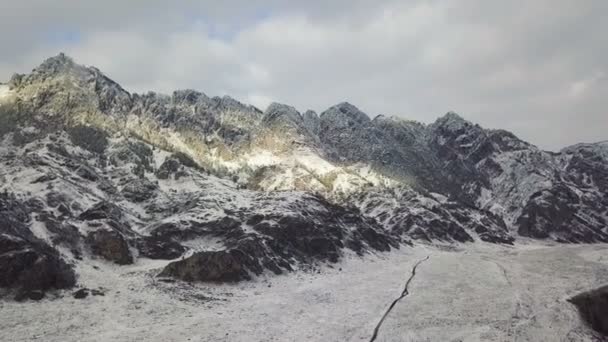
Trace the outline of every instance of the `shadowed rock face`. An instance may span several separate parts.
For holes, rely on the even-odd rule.
[[[94,254],[102,257],[107,260],[112,261],[119,265],[132,264],[133,262],[133,258],[129,249],[129,245],[121,234],[115,231],[98,230],[100,231],[91,232],[87,237],[86,240]]]
[[[569,299],[569,301],[577,307],[581,316],[593,329],[607,337],[608,337],[608,286],[604,286],[604,287],[579,294]]]
[[[72,267],[65,262],[57,251],[33,235],[26,225],[29,220],[28,213],[30,209],[15,198],[6,194],[0,194],[0,288],[8,288],[16,291],[18,299],[41,299],[44,295],[44,291],[52,289],[62,289],[74,286],[76,281],[76,277]]]
[[[71,287],[75,285],[75,275],[71,267],[64,262],[57,251],[39,242],[29,242],[16,237],[12,237],[2,234],[0,237],[0,275],[0,287],[16,289],[18,298],[28,298],[31,291],[43,292],[50,289],[62,289]]]
[[[166,266],[159,276],[173,277],[187,281],[203,281],[232,282],[251,279],[243,262],[245,257],[242,251],[234,250],[229,251],[223,251],[201,252],[195,254],[183,260],[174,262]]]

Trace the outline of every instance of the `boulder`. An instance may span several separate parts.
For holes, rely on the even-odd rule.
[[[120,265],[133,264],[133,259],[127,242],[121,234],[115,231],[103,230],[99,230],[89,233],[86,238],[86,242],[90,247],[93,254],[100,256],[107,260],[112,261]]]
[[[86,298],[89,294],[89,293],[88,289],[84,288],[82,288],[73,293],[73,297],[76,299],[82,299]]]
[[[159,276],[164,277],[171,277],[187,281],[235,282],[242,280],[249,280],[250,277],[243,262],[244,256],[243,252],[237,250],[223,251],[207,251],[195,253],[190,257],[171,263],[165,267]]]
[[[72,268],[62,260],[58,252],[54,249],[40,241],[27,241],[18,237],[0,234],[0,287],[17,290],[17,299],[21,299],[38,297],[35,292],[43,292],[50,289],[62,289],[74,286],[76,277]]]
[[[169,239],[164,239],[157,237],[144,237],[137,240],[136,243],[137,248],[141,256],[152,259],[158,259],[169,260],[179,258],[186,250],[186,248],[180,244]]]
[[[593,290],[581,293],[567,300],[575,305],[579,311],[582,319],[593,329],[607,337],[608,337],[608,286],[603,286],[603,287]]]
[[[40,299],[48,289],[62,289],[74,286],[76,279],[73,269],[61,257],[58,251],[48,245],[43,241],[35,237],[27,225],[30,220],[27,206],[18,201],[14,196],[6,194],[0,194],[0,287],[17,291],[17,299]]]

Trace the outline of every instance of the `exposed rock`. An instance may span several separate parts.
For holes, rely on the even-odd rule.
[[[23,301],[28,299],[36,301],[38,301],[44,298],[45,296],[45,292],[38,290],[26,290],[28,291],[23,291],[18,293],[15,298],[16,301]]]
[[[552,236],[562,241],[591,243],[596,242],[608,242],[608,234],[604,233],[606,223],[601,216],[593,212],[588,212],[588,208],[593,208],[592,204],[581,203],[586,199],[580,197],[574,190],[563,184],[556,184],[553,188],[537,192],[531,196],[516,222],[519,235],[537,238],[547,238]]]
[[[176,173],[180,170],[181,165],[177,159],[169,158],[167,158],[161,165],[156,172],[156,176],[160,179],[167,179],[172,175]]]
[[[178,258],[186,252],[186,248],[180,244],[169,239],[165,239],[156,237],[144,237],[137,240],[136,244],[141,256],[152,259],[160,259],[169,260]]]
[[[89,294],[89,293],[88,289],[84,288],[82,288],[73,293],[73,297],[76,299],[82,299],[86,298]]]
[[[246,267],[242,264],[243,253],[237,250],[221,251],[199,252],[185,259],[171,263],[165,267],[159,276],[164,277],[174,277],[186,281],[203,281],[226,282],[231,282],[250,279]]]
[[[16,237],[12,237],[2,234],[0,237],[0,276],[0,287],[16,289],[19,297],[21,293],[31,293],[31,291],[45,291],[51,289],[60,289],[72,287],[75,283],[75,275],[71,267],[62,260],[57,251],[46,245],[41,242],[36,241],[28,242]]]
[[[95,171],[95,170],[90,167],[85,165],[81,165],[76,171],[76,174],[82,178],[93,182],[98,180],[98,176]]]
[[[75,275],[73,269],[64,262],[57,251],[34,236],[25,224],[30,220],[25,206],[10,195],[0,194],[0,287],[17,290],[17,298],[35,298],[40,297],[40,293],[52,289],[62,289],[72,287],[75,283]]]
[[[120,265],[131,264],[134,262],[127,242],[121,234],[115,231],[99,230],[89,233],[86,238],[86,242],[90,247],[93,254],[100,256],[107,260],[114,262]]]
[[[145,172],[152,172],[153,158],[153,152],[149,146],[141,142],[132,140],[117,142],[108,153],[109,157],[108,158],[110,163],[115,166],[134,165],[132,173],[140,178],[143,178]]]
[[[150,199],[156,196],[157,185],[151,182],[146,179],[134,179],[124,186],[121,192],[124,197],[131,201],[136,203],[145,201]]]
[[[108,202],[99,202],[79,215],[80,220],[89,220],[110,219],[120,221],[122,217],[122,213],[121,209],[117,206]]]
[[[92,289],[90,290],[92,295],[95,296],[105,296],[105,292],[101,289]]]
[[[75,126],[68,129],[68,132],[73,143],[78,146],[82,148],[91,152],[98,153],[103,153],[108,145],[107,133],[99,129],[93,127],[87,126]]]
[[[577,307],[581,316],[587,324],[593,328],[593,329],[607,337],[608,337],[608,286],[604,286],[604,287],[579,294],[569,299],[567,299]]]

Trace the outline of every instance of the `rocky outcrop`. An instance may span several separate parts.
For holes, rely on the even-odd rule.
[[[164,277],[172,277],[186,281],[202,281],[225,282],[232,282],[250,279],[247,269],[242,261],[245,256],[241,251],[235,250],[224,251],[199,252],[185,259],[171,263],[165,267],[159,276]]]
[[[28,241],[19,237],[7,235],[3,233],[0,237],[0,278],[0,288],[15,289],[17,299],[40,299],[44,292],[51,289],[65,289],[75,285],[76,278],[72,267],[64,262],[57,251],[39,241]]]
[[[139,252],[140,256],[151,259],[159,259],[168,260],[175,259],[183,255],[187,249],[180,244],[170,239],[164,239],[156,237],[142,237],[134,241]]]
[[[100,230],[89,233],[86,238],[86,242],[89,246],[93,254],[120,265],[132,264],[134,260],[131,254],[128,243],[122,235],[116,231]]]
[[[74,286],[76,278],[73,268],[63,260],[58,251],[48,245],[43,241],[34,236],[27,226],[29,222],[29,208],[10,194],[0,194],[0,287],[10,290],[16,294],[16,299],[40,299],[44,296],[44,292],[53,289],[62,289]]]
[[[92,207],[86,210],[79,215],[80,220],[93,220],[108,219],[117,221],[121,220],[123,215],[121,209],[117,206],[105,201],[103,201],[96,204]]]
[[[127,199],[133,202],[137,203],[141,202],[146,201],[156,196],[157,185],[146,179],[135,179],[128,182],[122,189],[121,194]]]
[[[415,240],[428,241],[463,242],[473,242],[476,238],[485,242],[511,244],[515,240],[510,234],[504,221],[498,216],[490,212],[463,205],[455,201],[449,201],[446,197],[438,195],[434,197],[430,194],[425,195],[406,188],[396,188],[389,191],[373,191],[363,192],[350,197],[349,201],[356,203],[363,213],[374,218],[394,235],[405,236]]]
[[[604,287],[579,294],[567,300],[576,306],[583,320],[592,328],[608,338],[608,286],[604,286]]]
[[[606,221],[601,213],[588,209],[593,207],[598,203],[583,203],[592,199],[580,196],[571,188],[563,184],[557,184],[553,187],[533,194],[524,208],[516,223],[518,227],[518,233],[523,236],[542,239],[552,237],[560,241],[577,243],[608,242],[608,234],[604,232]]]

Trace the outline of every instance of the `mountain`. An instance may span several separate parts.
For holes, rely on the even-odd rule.
[[[478,241],[509,244],[522,237],[574,243],[608,242],[608,143],[579,144],[555,153],[543,151],[506,131],[485,129],[451,112],[429,125],[385,116],[370,117],[350,103],[340,103],[319,114],[312,111],[302,113],[288,105],[274,103],[263,111],[229,97],[210,97],[195,90],[179,90],[170,94],[131,94],[94,67],[84,67],[63,54],[48,59],[28,75],[15,75],[0,88],[0,274],[4,274],[0,286],[20,298],[35,297],[47,289],[74,286],[80,263],[98,257],[119,264],[129,264],[140,258],[173,260],[161,274],[188,280],[237,281],[268,271],[279,273],[313,266],[319,262],[335,262],[351,251],[358,254],[389,250],[416,242],[466,243]]]

